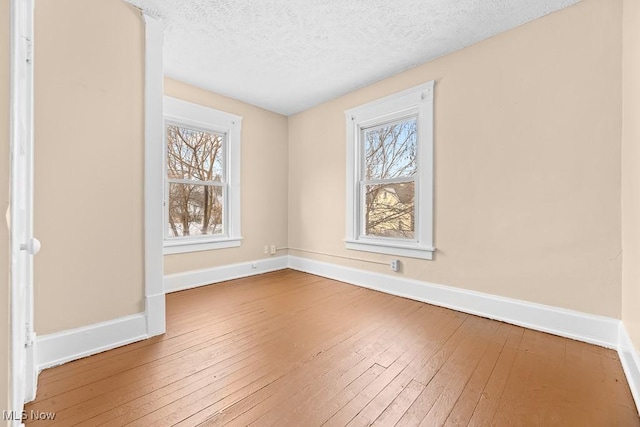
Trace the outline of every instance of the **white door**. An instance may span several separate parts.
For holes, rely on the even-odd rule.
[[[11,122],[10,126],[11,162],[10,230],[11,264],[10,312],[11,328],[11,410],[22,411],[24,402],[34,399],[36,373],[35,369],[32,326],[33,322],[33,256],[39,249],[40,244],[33,236],[33,70],[32,51],[33,29],[33,0],[12,0],[11,59]],[[19,425],[19,421],[14,420],[14,424]]]

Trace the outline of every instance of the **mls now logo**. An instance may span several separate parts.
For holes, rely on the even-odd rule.
[[[9,411],[3,410],[2,419],[5,421],[15,421],[36,420],[54,420],[56,416],[56,412],[41,412],[36,410],[26,411],[27,410],[19,411],[15,410]]]

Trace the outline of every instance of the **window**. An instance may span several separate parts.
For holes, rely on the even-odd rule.
[[[346,247],[350,249],[432,260],[433,248],[433,94],[434,81],[432,81],[346,111],[347,139],[347,226]]]
[[[164,128],[165,142],[165,191],[164,210],[165,224],[164,253],[168,254],[240,246],[240,206],[239,169],[241,117],[166,96],[164,102],[165,124]]]

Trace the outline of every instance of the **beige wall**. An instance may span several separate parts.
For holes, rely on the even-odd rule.
[[[0,0],[0,344],[0,395],[0,411],[4,410],[9,408],[8,398],[9,358],[9,250],[9,237],[5,219],[5,215],[9,201],[9,87],[10,65],[9,53],[10,49],[10,15],[9,0]],[[0,421],[1,425],[9,424]]]
[[[585,0],[576,5],[291,117],[289,121],[289,246],[344,257],[356,257],[388,261],[392,257],[345,250],[345,137],[344,110],[429,80],[435,79],[435,245],[438,249],[434,261],[403,259],[405,277],[619,318],[621,313],[620,157],[621,153],[621,1]],[[391,274],[387,265],[378,265],[290,250],[292,254]]]
[[[263,253],[263,246],[275,244],[279,247],[287,247],[287,231],[287,117],[235,100],[170,79],[165,79],[165,94],[234,114],[242,116],[241,156],[241,228],[243,239],[241,247],[165,256],[165,273],[168,274],[201,269],[271,257]],[[285,255],[286,251],[280,251],[277,255]]]
[[[636,0],[623,0],[623,116],[622,151],[622,237],[623,253],[622,276],[622,316],[625,326],[635,345],[636,349],[640,349],[640,3]]]
[[[46,334],[144,311],[143,250],[144,27],[139,11],[120,0],[66,0],[48,1],[37,0],[36,4],[35,31],[35,234],[42,242],[42,249],[35,262],[35,329],[38,334]]]

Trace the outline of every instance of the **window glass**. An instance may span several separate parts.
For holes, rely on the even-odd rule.
[[[417,169],[416,153],[417,143],[417,119],[414,117],[409,119],[370,128],[364,130],[365,179],[383,179],[415,176]]]
[[[370,236],[411,239],[415,238],[415,182],[408,181],[400,183],[365,185],[365,235]]]
[[[169,183],[169,225],[168,236],[177,237],[223,234],[223,194],[221,186],[174,183]]]
[[[169,124],[166,129],[167,141],[167,167],[169,179],[179,179],[205,181],[223,181],[223,148],[224,136],[216,133],[192,129],[177,125]]]

